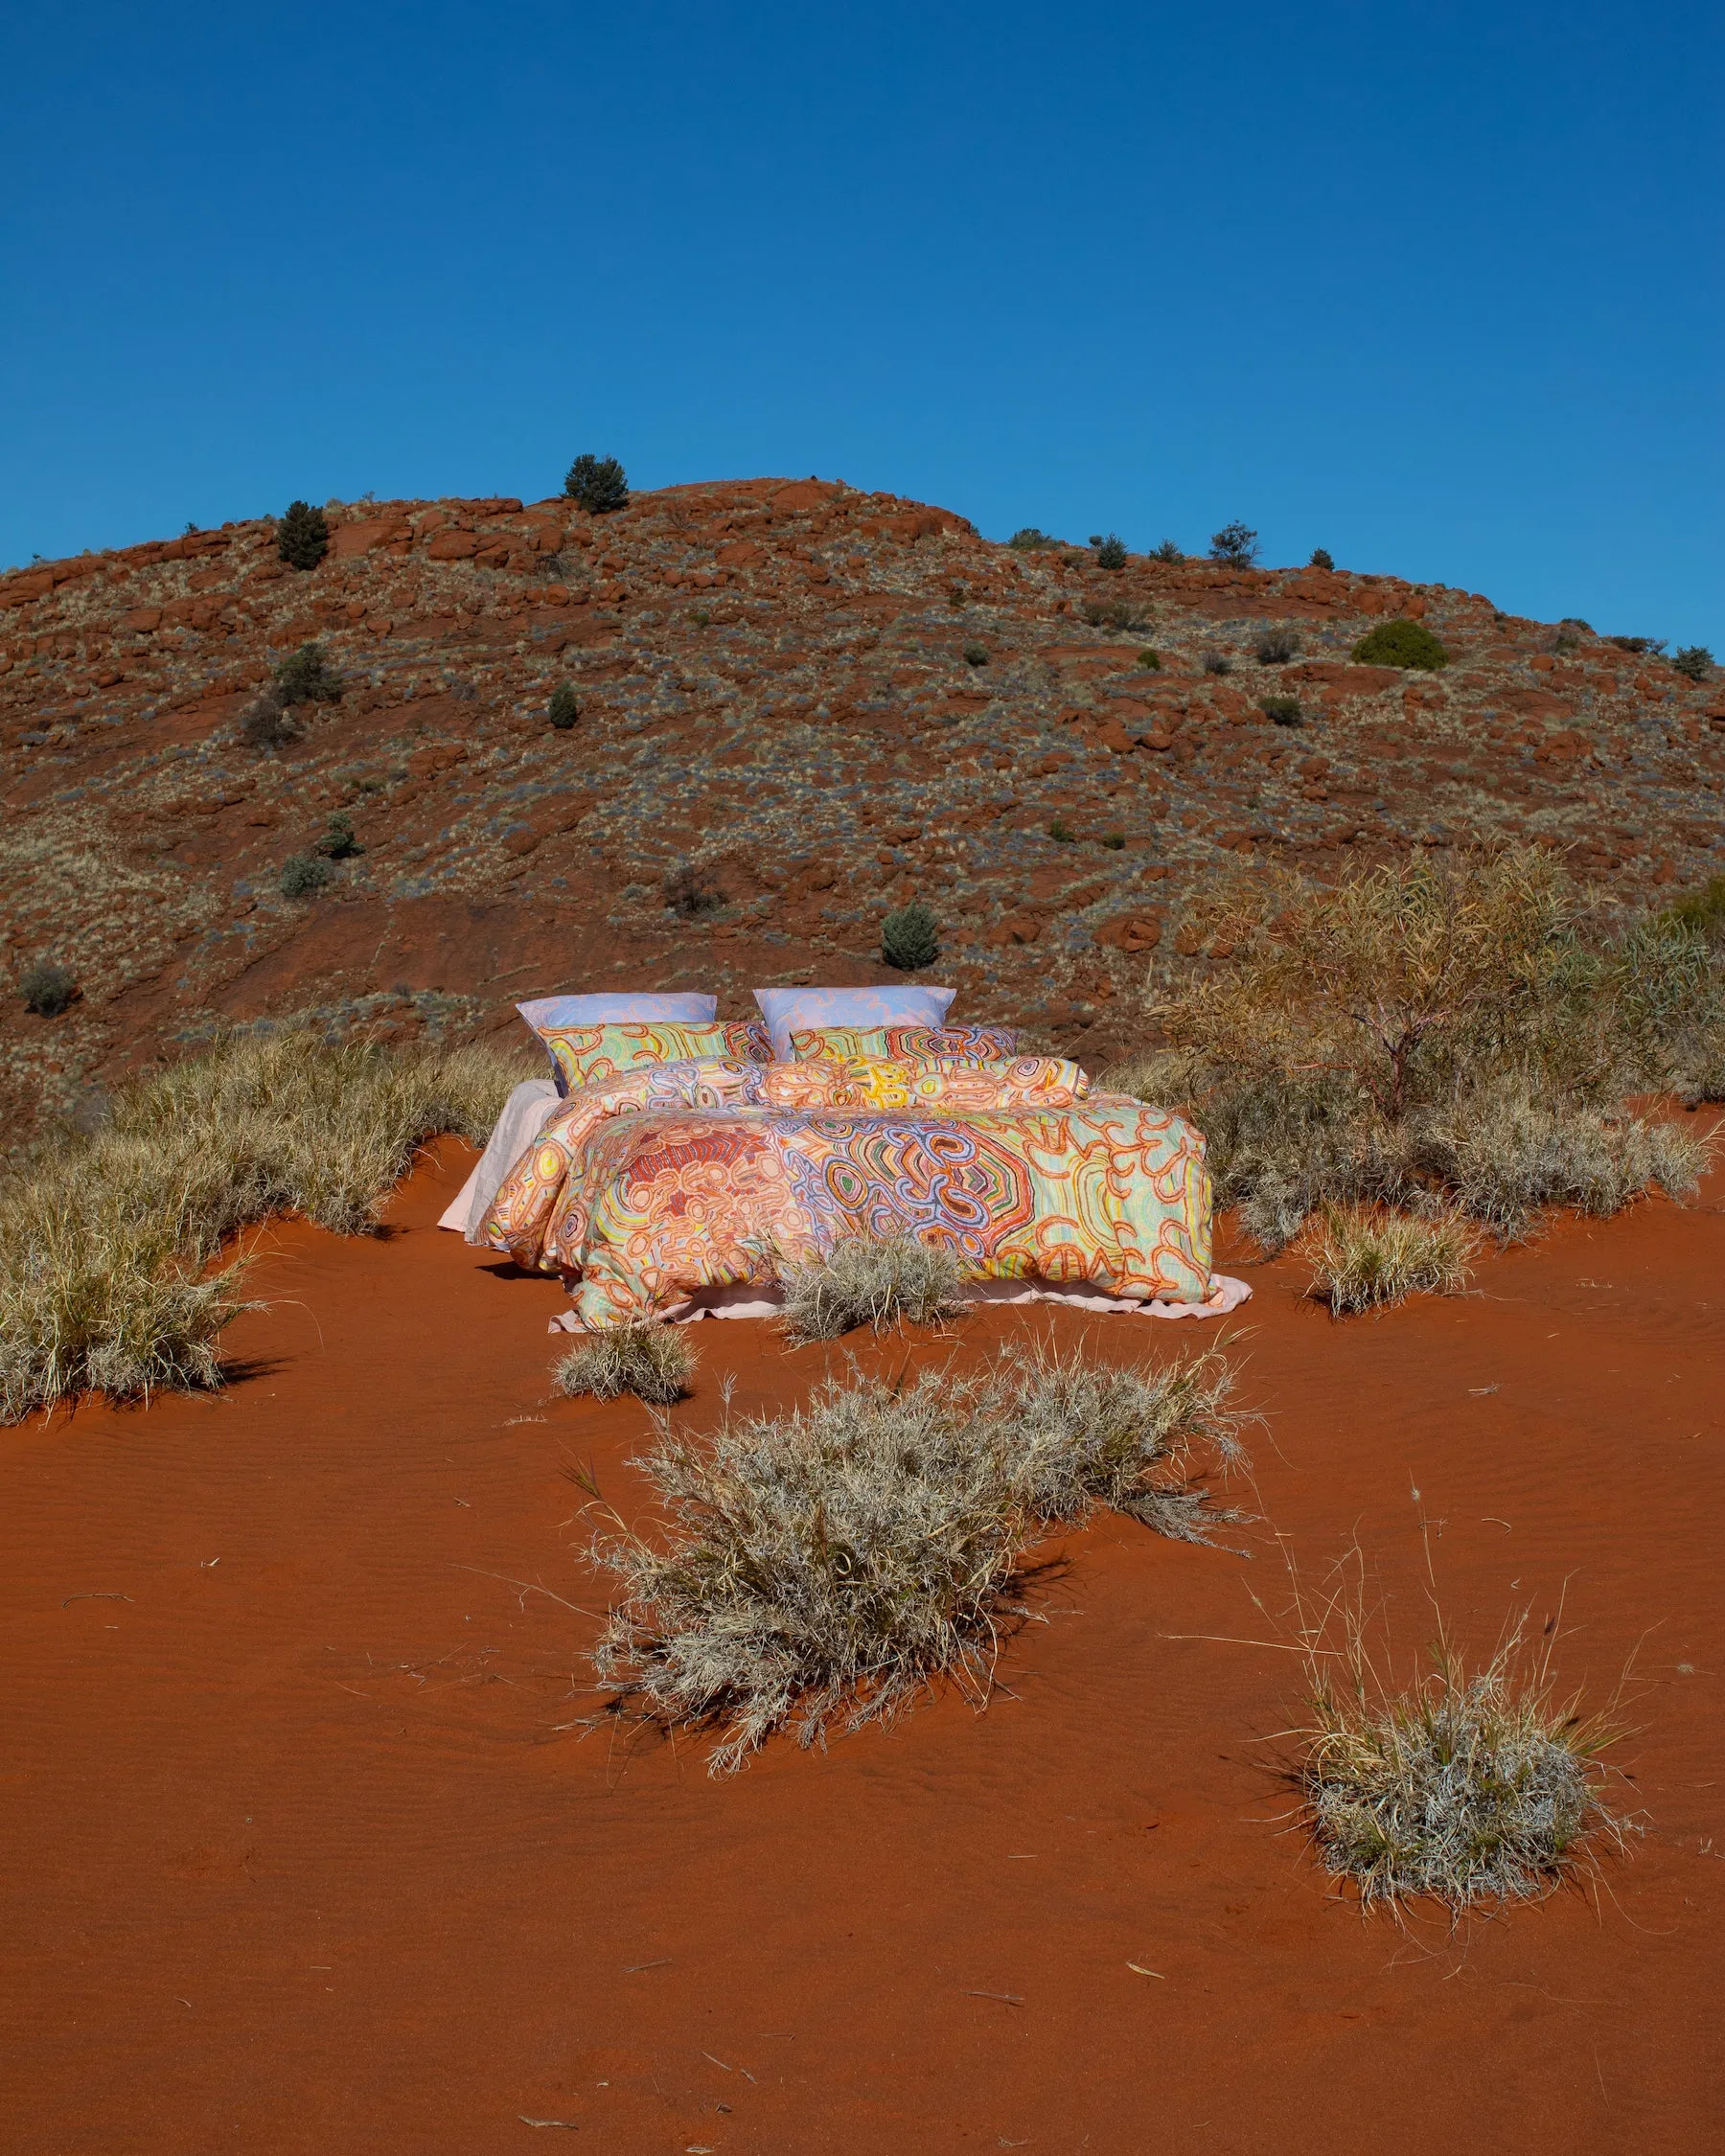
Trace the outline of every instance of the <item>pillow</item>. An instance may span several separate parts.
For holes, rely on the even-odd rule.
[[[716,1018],[717,998],[714,995],[690,992],[633,992],[621,991],[550,996],[516,1005],[528,1026],[540,1033],[547,1027],[571,1027],[611,1022],[654,1022],[665,1021],[710,1022]]]
[[[773,1061],[792,1061],[790,1035],[794,1029],[846,1026],[871,1029],[895,1025],[940,1027],[956,990],[949,988],[906,984],[876,987],[767,988],[753,991],[772,1041]]]
[[[1071,1106],[1089,1093],[1089,1077],[1074,1062],[1051,1057],[1028,1056],[978,1066],[941,1066],[882,1058],[814,1058],[783,1065],[775,1062],[765,1074],[762,1101],[766,1106],[795,1109],[909,1110],[922,1112],[980,1112]]]
[[[755,1063],[770,1060],[766,1029],[757,1021],[722,1021],[696,1023],[666,1021],[656,1023],[608,1023],[540,1029],[561,1091],[566,1094],[643,1067],[702,1058],[727,1058]]]
[[[903,1026],[863,1028],[848,1027],[795,1028],[791,1035],[792,1059],[869,1057],[972,1066],[1012,1058],[1020,1053],[1020,1037],[1015,1030],[997,1027],[934,1028]]]

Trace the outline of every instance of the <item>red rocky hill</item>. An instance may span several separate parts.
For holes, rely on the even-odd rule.
[[[266,521],[42,564],[0,578],[0,975],[9,988],[41,956],[70,967],[80,995],[59,1018],[32,1017],[10,992],[0,1021],[0,1084],[13,1137],[48,1112],[85,1112],[119,1073],[218,1024],[305,1010],[395,1033],[504,1022],[516,996],[590,984],[712,985],[734,1013],[758,982],[880,977],[880,917],[911,893],[935,906],[960,1015],[1010,1019],[1096,1063],[1130,1038],[1149,953],[1180,957],[1182,902],[1223,865],[1285,856],[1325,872],[1371,851],[1514,835],[1569,847],[1579,869],[1634,902],[1716,870],[1725,762],[1725,681],[1700,684],[1586,628],[1506,618],[1479,594],[1342,571],[1240,569],[1135,558],[1114,574],[1075,548],[1023,553],[984,540],[953,513],[815,480],[702,483],[651,493],[600,519],[561,499],[331,504],[331,551],[313,572],[285,568]],[[301,712],[299,739],[273,752],[245,745],[238,718],[286,654],[315,638],[344,677],[342,700]],[[1354,664],[1351,648],[1374,621],[1421,618],[1453,654],[1437,675]],[[344,810],[365,850],[310,900],[281,895],[282,865]],[[680,871],[719,904],[689,918],[666,903]],[[582,702],[573,730],[549,728],[547,699],[566,679]],[[1285,664],[1254,655],[1272,624],[1300,640]],[[1273,723],[1263,699],[1297,699],[1300,723]]]

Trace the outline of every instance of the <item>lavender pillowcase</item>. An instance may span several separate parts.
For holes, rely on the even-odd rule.
[[[951,988],[906,984],[875,987],[818,987],[756,989],[753,994],[768,1026],[774,1061],[793,1061],[792,1031],[828,1027],[940,1026],[956,992]]]
[[[618,991],[550,996],[516,1005],[518,1013],[537,1034],[548,1028],[575,1027],[608,1023],[710,1022],[716,1018],[717,996],[693,992],[634,992]]]

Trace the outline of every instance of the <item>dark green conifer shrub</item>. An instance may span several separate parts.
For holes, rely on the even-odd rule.
[[[355,858],[364,853],[364,847],[358,842],[351,817],[344,812],[336,812],[330,819],[324,835],[316,843],[316,853],[332,861]]]
[[[626,507],[630,497],[624,469],[615,457],[599,458],[588,451],[576,457],[565,478],[564,493],[591,514],[601,516]]]
[[[275,692],[284,706],[314,702],[333,703],[340,700],[342,694],[342,677],[330,663],[320,642],[312,641],[304,645],[278,665],[273,677]]]
[[[580,717],[580,703],[572,685],[565,680],[556,686],[549,700],[548,715],[550,725],[556,730],[572,730]]]
[[[290,567],[303,571],[314,570],[326,555],[330,543],[328,523],[324,512],[301,500],[294,500],[276,527],[279,558]]]
[[[1096,559],[1098,566],[1109,571],[1118,571],[1124,569],[1128,559],[1126,546],[1118,534],[1109,533],[1096,543]]]
[[[886,914],[882,928],[882,952],[885,963],[904,971],[917,971],[933,964],[939,955],[938,922],[932,910],[918,899]]]
[[[1314,548],[1309,560],[1309,566],[1325,571],[1333,571],[1336,565],[1330,551],[1322,547]]]
[[[58,1017],[69,1007],[77,993],[75,977],[69,970],[56,961],[38,959],[26,970],[19,982],[19,990],[27,1010],[35,1015],[48,1018]]]
[[[1246,526],[1241,520],[1235,519],[1211,536],[1210,558],[1221,565],[1246,567],[1256,563],[1260,553],[1257,531]]]
[[[1712,653],[1707,647],[1697,646],[1679,648],[1669,662],[1681,674],[1697,682],[1707,679],[1713,672],[1714,663]]]
[[[1400,668],[1435,671],[1449,665],[1450,654],[1434,633],[1419,621],[1399,617],[1378,624],[1354,646],[1353,657],[1362,663]]]
[[[1165,539],[1151,553],[1150,559],[1166,563],[1177,564],[1184,563],[1185,558],[1183,551],[1176,542],[1169,539]]]

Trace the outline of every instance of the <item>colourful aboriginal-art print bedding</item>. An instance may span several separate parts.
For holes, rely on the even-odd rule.
[[[1210,1185],[1201,1137],[1177,1115],[1121,1095],[1081,1091],[1072,1079],[1039,1095],[1007,1079],[991,1088],[984,1073],[901,1066],[908,1107],[791,1105],[778,1096],[814,1068],[713,1057],[653,1066],[588,1087],[558,1108],[502,1184],[473,1239],[571,1282],[580,1327],[598,1331],[665,1314],[710,1290],[773,1287],[781,1269],[828,1250],[844,1236],[909,1232],[951,1249],[971,1280],[1090,1284],[1115,1296],[1197,1306],[1210,1294]]]

